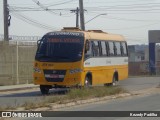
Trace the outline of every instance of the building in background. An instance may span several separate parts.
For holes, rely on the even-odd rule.
[[[130,45],[128,46],[129,56],[129,62],[134,62],[147,61],[147,59],[145,55],[146,54],[148,53],[145,53],[148,47],[148,45]]]
[[[129,56],[129,62],[136,62],[145,61],[149,61],[149,50],[148,45],[130,45],[128,46]],[[160,61],[160,45],[158,44],[157,43],[155,51],[156,53],[156,61]]]
[[[150,74],[149,71],[149,49],[148,45],[130,45],[128,46],[129,56],[129,74],[132,75],[140,75],[145,74],[143,75]],[[155,51],[156,55],[156,73],[159,74],[160,72],[160,45],[158,44],[157,43]]]

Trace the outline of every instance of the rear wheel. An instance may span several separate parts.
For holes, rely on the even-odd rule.
[[[112,86],[112,83],[105,83],[104,86]]]
[[[40,85],[40,90],[43,95],[45,95],[49,94],[49,92],[50,86],[44,85]]]
[[[118,74],[114,74],[112,79],[112,83],[105,83],[104,86],[117,86],[118,84]]]
[[[111,86],[112,85],[113,86],[117,86],[118,84],[118,75],[117,77],[114,73],[113,77]]]

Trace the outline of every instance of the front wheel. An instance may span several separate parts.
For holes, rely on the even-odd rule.
[[[45,85],[40,85],[40,90],[43,95],[45,95],[49,94],[49,87]]]
[[[91,87],[92,85],[92,81],[90,76],[86,76],[85,78],[84,85],[86,87]]]

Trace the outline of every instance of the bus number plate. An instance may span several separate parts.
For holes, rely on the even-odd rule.
[[[48,78],[64,78],[64,75],[52,74],[46,74],[45,77]]]

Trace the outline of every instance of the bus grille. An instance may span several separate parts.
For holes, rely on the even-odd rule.
[[[65,78],[66,70],[44,70],[44,74],[45,78],[48,82],[63,82],[64,78]]]

